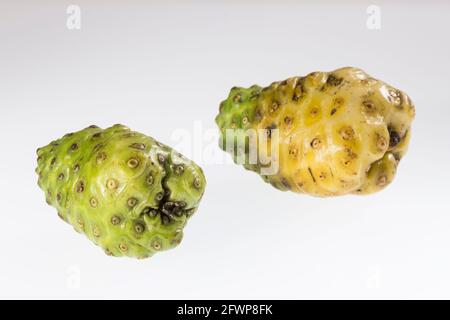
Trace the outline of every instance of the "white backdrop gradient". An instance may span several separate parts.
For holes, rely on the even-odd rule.
[[[442,1],[322,1],[126,1],[73,0],[35,1],[0,1],[0,187],[1,211],[0,298],[84,298],[167,299],[270,298],[279,299],[320,298],[450,298],[450,44],[447,37],[450,27],[450,3]],[[179,247],[145,260],[109,257],[57,217],[56,210],[45,204],[43,192],[37,186],[35,149],[66,133],[94,124],[104,127],[120,122],[170,145],[175,145],[174,132],[179,129],[194,133],[195,123],[204,131],[214,132],[219,103],[226,98],[232,86],[268,85],[273,81],[318,70],[327,71],[344,66],[359,67],[409,94],[416,105],[417,114],[409,151],[401,163],[395,180],[386,190],[368,197],[348,196],[324,199],[277,191],[255,174],[229,163],[212,163],[186,152],[203,167],[208,181],[206,193],[198,211],[187,225],[183,242]],[[68,30],[66,8],[72,4],[81,7],[81,30]],[[377,4],[381,11],[380,30],[367,29],[367,7]],[[205,133],[194,141],[204,148],[217,142]]]

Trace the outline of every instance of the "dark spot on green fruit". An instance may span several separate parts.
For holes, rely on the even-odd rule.
[[[330,113],[330,115],[334,115],[336,113],[337,109],[335,108],[333,108]]]
[[[89,203],[92,208],[96,208],[98,205],[98,201],[95,197],[91,197],[89,201]]]
[[[51,164],[52,167],[56,162],[56,158],[53,158],[51,161],[50,165]]]
[[[126,252],[128,251],[128,247],[125,243],[121,242],[118,246],[119,250],[122,252]]]
[[[76,185],[76,191],[77,193],[81,193],[84,192],[85,188],[84,182],[82,181],[78,181]]]
[[[129,208],[134,208],[136,205],[138,201],[136,198],[132,197],[127,200],[127,204]]]
[[[61,172],[58,176],[58,180],[60,181],[64,179],[65,175],[62,173]]]
[[[108,179],[106,183],[107,188],[111,190],[117,189],[119,184],[118,183],[115,179]]]
[[[103,162],[107,159],[107,156],[105,152],[102,152],[98,154],[97,157],[97,164],[101,164]]]
[[[80,167],[77,163],[74,167],[74,169],[73,169],[75,173],[79,171]]]
[[[78,144],[77,143],[73,143],[70,148],[72,152],[73,151],[76,151],[78,148]]]
[[[122,220],[120,216],[115,215],[111,217],[111,224],[115,225],[119,225],[120,224]]]
[[[153,175],[151,173],[149,174],[148,175],[146,179],[146,183],[149,185],[152,185],[154,181]]]
[[[161,241],[159,239],[155,239],[153,240],[151,245],[153,249],[158,250],[160,250],[162,247]]]
[[[175,168],[175,174],[180,175],[182,175],[184,172],[184,166],[180,164],[181,165],[176,165]]]
[[[193,184],[196,189],[200,189],[201,187],[201,182],[199,178],[200,177],[195,177],[193,183]]]
[[[236,94],[232,99],[234,104],[235,103],[240,103],[242,99],[241,94],[237,93],[239,94]]]
[[[163,199],[164,195],[162,192],[160,192],[156,194],[155,199],[157,201],[161,201]]]
[[[145,226],[141,223],[137,222],[134,226],[134,229],[136,233],[140,234],[144,232],[145,230]]]
[[[158,161],[160,164],[164,164],[166,160],[166,156],[162,154],[158,154],[157,157]]]
[[[102,133],[100,132],[98,132],[94,134],[91,136],[95,139],[98,138],[102,136]]]
[[[139,160],[135,158],[130,158],[127,162],[128,167],[133,168],[133,169],[138,167],[139,165]]]

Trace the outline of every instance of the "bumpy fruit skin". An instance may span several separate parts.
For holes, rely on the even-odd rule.
[[[196,211],[204,191],[206,181],[201,168],[177,152],[147,136],[133,131],[122,125],[116,125],[104,130],[96,126],[91,126],[78,132],[68,134],[44,147],[37,150],[38,164],[36,171],[39,176],[38,186],[45,192],[47,203],[56,208],[60,217],[74,227],[76,231],[83,233],[93,242],[103,248],[108,255],[144,258],[152,256],[156,252],[173,248],[182,241],[183,229],[189,217]]]
[[[221,148],[226,150],[226,133],[229,128],[236,136],[232,139],[244,139],[249,129],[264,129],[267,133],[267,149],[271,150],[271,129],[278,129],[279,137],[279,153],[272,156],[279,166],[278,174],[262,176],[264,180],[279,189],[319,196],[332,196],[348,194],[368,194],[381,190],[393,180],[399,162],[407,150],[411,132],[411,124],[415,115],[415,109],[409,97],[404,93],[379,80],[372,78],[360,69],[348,67],[329,72],[315,72],[303,77],[295,77],[279,82],[275,82],[264,89],[256,85],[249,88],[232,88],[228,98],[221,103],[216,122],[221,131]],[[246,162],[244,168],[260,173],[262,163],[253,164]],[[247,145],[243,151],[248,157],[249,147],[258,148],[259,143],[247,139]],[[237,152],[233,151],[232,155],[236,162]]]

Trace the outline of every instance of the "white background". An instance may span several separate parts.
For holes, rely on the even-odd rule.
[[[355,1],[332,2],[264,1],[258,4],[252,1],[108,1],[0,1],[0,196],[1,200],[0,243],[0,298],[145,298],[149,299],[192,298],[450,298],[450,184],[450,85],[449,4],[437,1],[419,2]],[[354,66],[407,92],[416,104],[417,111],[409,153],[402,161],[395,181],[383,192],[364,197],[352,196],[324,199],[277,191],[265,183],[255,174],[233,164],[210,163],[189,150],[183,152],[203,166],[208,182],[206,193],[198,211],[188,224],[182,244],[176,249],[158,254],[145,261],[110,257],[56,217],[56,211],[45,203],[43,193],[37,186],[35,149],[66,133],[93,124],[105,127],[119,122],[174,146],[174,132],[184,129],[193,134],[196,123],[204,134],[194,140],[203,151],[217,143],[206,134],[215,131],[214,118],[232,86],[268,85],[273,81],[318,70],[327,71],[343,66]],[[81,7],[81,30],[68,30],[66,8],[71,3]],[[381,8],[381,30],[367,29],[367,7],[374,4]]]

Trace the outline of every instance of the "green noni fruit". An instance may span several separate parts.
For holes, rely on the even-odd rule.
[[[201,168],[193,162],[172,149],[143,134],[133,131],[122,125],[115,125],[107,129],[91,126],[75,133],[70,133],[44,147],[37,149],[38,165],[36,171],[39,177],[38,185],[45,192],[47,203],[56,208],[60,217],[73,226],[76,231],[83,233],[93,242],[101,247],[108,255],[144,258],[152,256],[154,253],[175,247],[182,241],[183,229],[191,215],[197,210],[205,188],[206,181]]]

